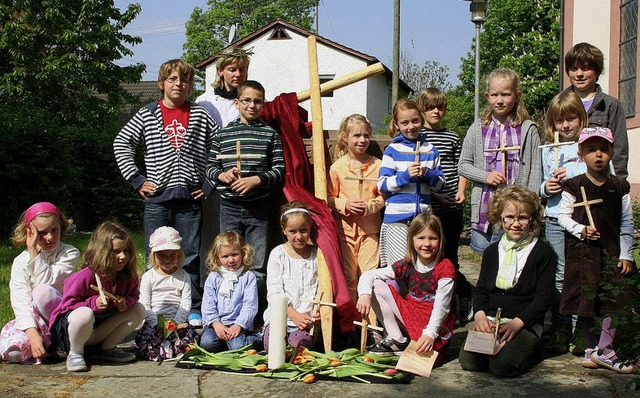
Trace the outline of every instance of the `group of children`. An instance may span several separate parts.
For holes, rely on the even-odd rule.
[[[335,213],[343,257],[343,270],[352,297],[361,316],[384,326],[386,337],[373,339],[368,349],[381,355],[398,354],[416,340],[418,352],[444,351],[455,326],[454,298],[473,300],[474,330],[498,333],[505,345],[495,357],[460,350],[460,365],[467,370],[487,369],[499,376],[515,376],[525,371],[542,335],[545,312],[552,306],[552,342],[566,352],[574,314],[586,340],[584,367],[603,366],[625,374],[634,369],[619,362],[612,347],[615,332],[607,315],[614,308],[583,291],[584,280],[596,292],[607,264],[616,257],[619,277],[633,270],[629,186],[625,180],[628,145],[620,121],[605,119],[616,100],[602,93],[595,81],[602,70],[602,54],[594,47],[581,42],[567,54],[567,71],[573,86],[550,101],[545,130],[546,147],[540,152],[540,137],[521,100],[518,74],[509,69],[496,69],[487,77],[487,112],[469,128],[463,143],[441,124],[447,108],[445,95],[437,89],[423,90],[417,103],[403,98],[394,105],[388,132],[392,138],[381,161],[368,153],[373,128],[363,115],[350,115],[341,123],[329,173],[328,203]],[[115,346],[144,321],[136,336],[137,355],[154,360],[176,357],[195,341],[211,352],[254,344],[268,349],[270,307],[259,321],[260,285],[266,286],[266,303],[276,294],[288,295],[288,344],[309,347],[313,344],[312,329],[320,320],[314,302],[318,288],[317,253],[310,236],[314,226],[310,208],[299,202],[286,203],[280,210],[280,229],[285,241],[267,254],[269,208],[265,204],[272,187],[283,180],[285,165],[278,133],[260,118],[266,100],[263,86],[245,78],[249,55],[230,53],[218,71],[224,85],[215,92],[234,104],[239,116],[221,128],[203,108],[184,100],[193,81],[192,71],[177,60],[162,66],[159,79],[164,99],[141,110],[117,137],[113,147],[123,174],[145,198],[145,231],[150,268],[139,281],[131,236],[121,225],[105,221],[93,233],[80,271],[73,273],[80,253],[59,241],[68,221],[52,203],[36,203],[24,213],[14,232],[13,243],[27,246],[12,267],[11,297],[16,319],[6,325],[0,337],[2,358],[14,362],[36,362],[55,350],[66,351],[69,371],[86,371],[85,345],[99,358],[123,363],[135,357]],[[209,272],[204,283],[194,230],[199,231],[200,206],[204,176],[220,193],[220,232],[209,246],[204,262]],[[484,254],[477,286],[473,287],[460,272],[457,255],[467,180],[471,181],[471,248]],[[143,140],[147,146],[147,178],[133,163],[133,148]],[[194,307],[200,310],[204,327],[200,338],[191,321]],[[594,333],[594,316],[603,317],[599,342]],[[589,212],[578,204],[600,198]],[[544,225],[547,243],[538,237]]]

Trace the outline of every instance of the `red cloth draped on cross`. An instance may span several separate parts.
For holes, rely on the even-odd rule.
[[[271,102],[266,103],[261,117],[271,126],[280,132],[280,138],[282,142],[286,166],[285,180],[283,189],[286,199],[290,201],[297,200],[310,206],[312,217],[317,226],[317,231],[312,237],[323,253],[331,276],[335,302],[337,306],[336,314],[341,332],[345,332],[352,329],[354,320],[360,320],[360,316],[350,296],[342,268],[342,255],[335,220],[326,202],[315,197],[311,191],[312,183],[310,165],[305,146],[302,138],[311,137],[306,122],[308,116],[307,111],[298,106],[298,101],[295,93],[286,93],[278,96]]]

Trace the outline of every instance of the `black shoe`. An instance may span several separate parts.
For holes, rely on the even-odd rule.
[[[552,324],[549,330],[550,340],[546,346],[546,351],[551,354],[557,354],[561,355],[569,351],[569,342],[571,338],[571,325],[554,325]]]
[[[459,308],[457,316],[461,324],[465,324],[471,321],[473,318],[474,313],[472,303],[472,297],[459,297]]]
[[[122,349],[115,347],[108,349],[101,349],[95,354],[95,358],[105,361],[119,363],[125,363],[129,362],[136,361],[136,357],[131,353]]]
[[[379,342],[367,348],[368,352],[374,353],[380,356],[401,355],[404,350],[406,349],[409,344],[409,338],[405,343],[401,343],[392,338],[388,336]]]
[[[586,346],[586,342],[584,332],[580,326],[576,326],[573,330],[573,333],[570,339],[569,347],[569,351],[576,356],[582,356],[585,354]]]

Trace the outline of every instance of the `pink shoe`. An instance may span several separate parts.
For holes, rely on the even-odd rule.
[[[592,352],[597,352],[597,347],[594,349],[589,348],[585,349],[585,353],[584,357],[582,361],[582,366],[585,368],[595,369],[599,367],[598,366],[595,362],[592,361],[591,356]]]
[[[590,359],[596,364],[600,366],[605,367],[618,373],[626,374],[633,373],[634,369],[633,366],[623,364],[615,355],[615,351],[611,350],[608,354],[599,354],[599,350],[596,348],[591,354]]]

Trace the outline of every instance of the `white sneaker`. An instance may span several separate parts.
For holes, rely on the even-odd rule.
[[[86,363],[82,354],[72,353],[70,352],[67,357],[66,364],[67,370],[71,372],[75,372],[86,371],[87,367]]]

